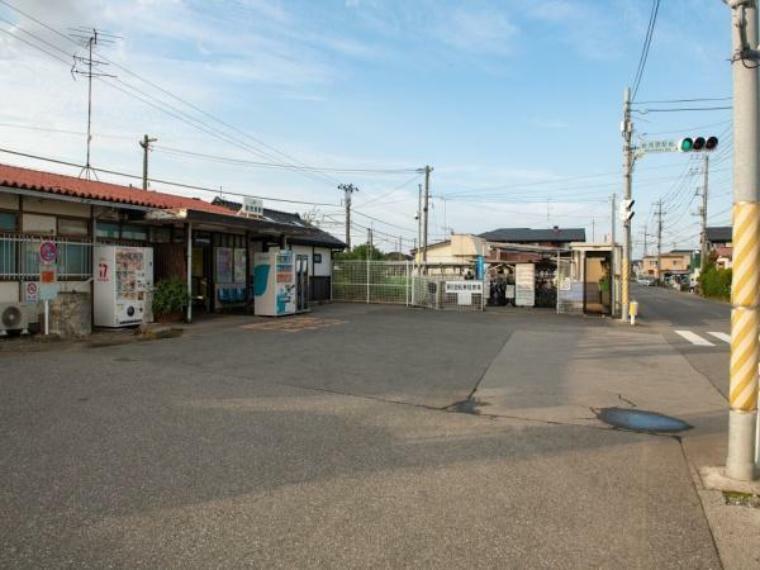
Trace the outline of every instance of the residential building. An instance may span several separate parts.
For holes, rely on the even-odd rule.
[[[716,266],[723,269],[731,268],[732,264],[732,226],[725,226],[723,227],[706,227],[706,233],[708,248],[715,260]]]
[[[657,268],[658,257],[655,255],[649,255],[644,257],[642,261],[642,275],[658,279],[666,277],[670,275],[688,275],[692,269],[692,264],[693,252],[690,250],[676,250],[661,254],[662,265],[661,272]]]

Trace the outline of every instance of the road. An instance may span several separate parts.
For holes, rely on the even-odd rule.
[[[439,312],[393,307],[336,304],[317,308],[311,316],[276,320],[231,316],[192,325],[181,338],[107,346],[100,343],[54,346],[36,353],[0,349],[0,568],[267,567],[389,567],[672,568],[739,568],[760,566],[760,520],[743,520],[738,528],[729,521],[756,515],[752,509],[726,506],[719,492],[702,489],[695,474],[699,466],[723,461],[725,402],[706,377],[689,366],[689,349],[670,339],[671,321],[633,328],[605,319],[584,319],[541,310],[513,309],[480,313]],[[696,426],[679,439],[616,430],[598,420],[593,410],[611,406],[643,408],[673,414]],[[478,413],[454,413],[465,399]],[[654,300],[669,292],[650,292]]]
[[[684,356],[695,370],[707,377],[725,398],[728,392],[728,380],[730,325],[730,305],[724,302],[706,299],[692,294],[680,292],[671,289],[634,285],[631,296],[639,301],[642,325],[648,329],[653,329],[662,334],[665,339]]]

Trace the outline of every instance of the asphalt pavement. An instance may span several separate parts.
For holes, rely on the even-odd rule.
[[[632,290],[632,298],[639,300],[642,326],[660,333],[677,350],[681,353],[695,370],[706,377],[726,399],[728,394],[730,345],[730,304],[726,302],[702,298],[693,294],[666,288],[635,285]]]
[[[583,319],[541,310],[510,309],[480,313],[439,312],[405,308],[338,304],[317,308],[310,316],[279,320],[232,316],[194,325],[179,338],[105,346],[96,343],[39,352],[0,351],[0,411],[0,567],[106,567],[367,567],[718,568],[760,559],[734,557],[720,546],[732,542],[712,526],[711,512],[726,517],[725,505],[716,503],[705,511],[705,492],[694,477],[696,462],[720,459],[724,409],[719,393],[655,327],[630,330],[608,319]],[[696,427],[677,438],[614,430],[594,416],[595,407],[663,407]]]

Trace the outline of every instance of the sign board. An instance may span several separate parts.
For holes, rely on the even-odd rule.
[[[642,142],[637,148],[637,152],[642,153],[678,152],[679,148],[677,142],[672,140],[656,140],[652,141],[648,141]]]
[[[263,217],[263,200],[259,198],[248,197],[244,197],[242,206],[239,212],[240,215],[251,218],[259,218]]]
[[[515,283],[516,289],[515,306],[526,306],[531,307],[535,305],[535,267],[533,263],[518,263],[515,267]]]
[[[42,264],[54,264],[57,259],[57,246],[55,242],[51,241],[44,241],[40,243],[39,254],[40,260]]]
[[[473,304],[472,295],[475,294],[483,294],[483,281],[467,280],[463,280],[461,281],[446,281],[444,290],[446,294],[457,294],[457,304],[461,306],[468,306]]]
[[[39,287],[37,282],[26,282],[24,285],[24,303],[36,303],[39,299]]]
[[[41,283],[38,290],[38,300],[43,301],[48,301],[55,300],[58,295],[59,291],[59,285],[56,281],[55,283],[49,283],[47,284]]]
[[[483,282],[474,280],[463,280],[459,281],[445,281],[445,293],[450,294],[457,294],[463,292],[482,294],[483,290]]]

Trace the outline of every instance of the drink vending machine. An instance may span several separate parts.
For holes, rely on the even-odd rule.
[[[295,255],[292,250],[270,249],[269,251],[255,254],[254,259],[254,302],[255,314],[265,316],[283,316],[308,311],[309,286],[308,271],[308,255]]]
[[[152,321],[152,294],[154,277],[152,248],[103,245],[93,247],[94,293],[94,326],[118,328]]]
[[[255,314],[265,316],[285,316],[296,312],[296,290],[294,264],[294,256],[291,250],[270,249],[269,251],[255,254],[254,259],[254,304]]]

